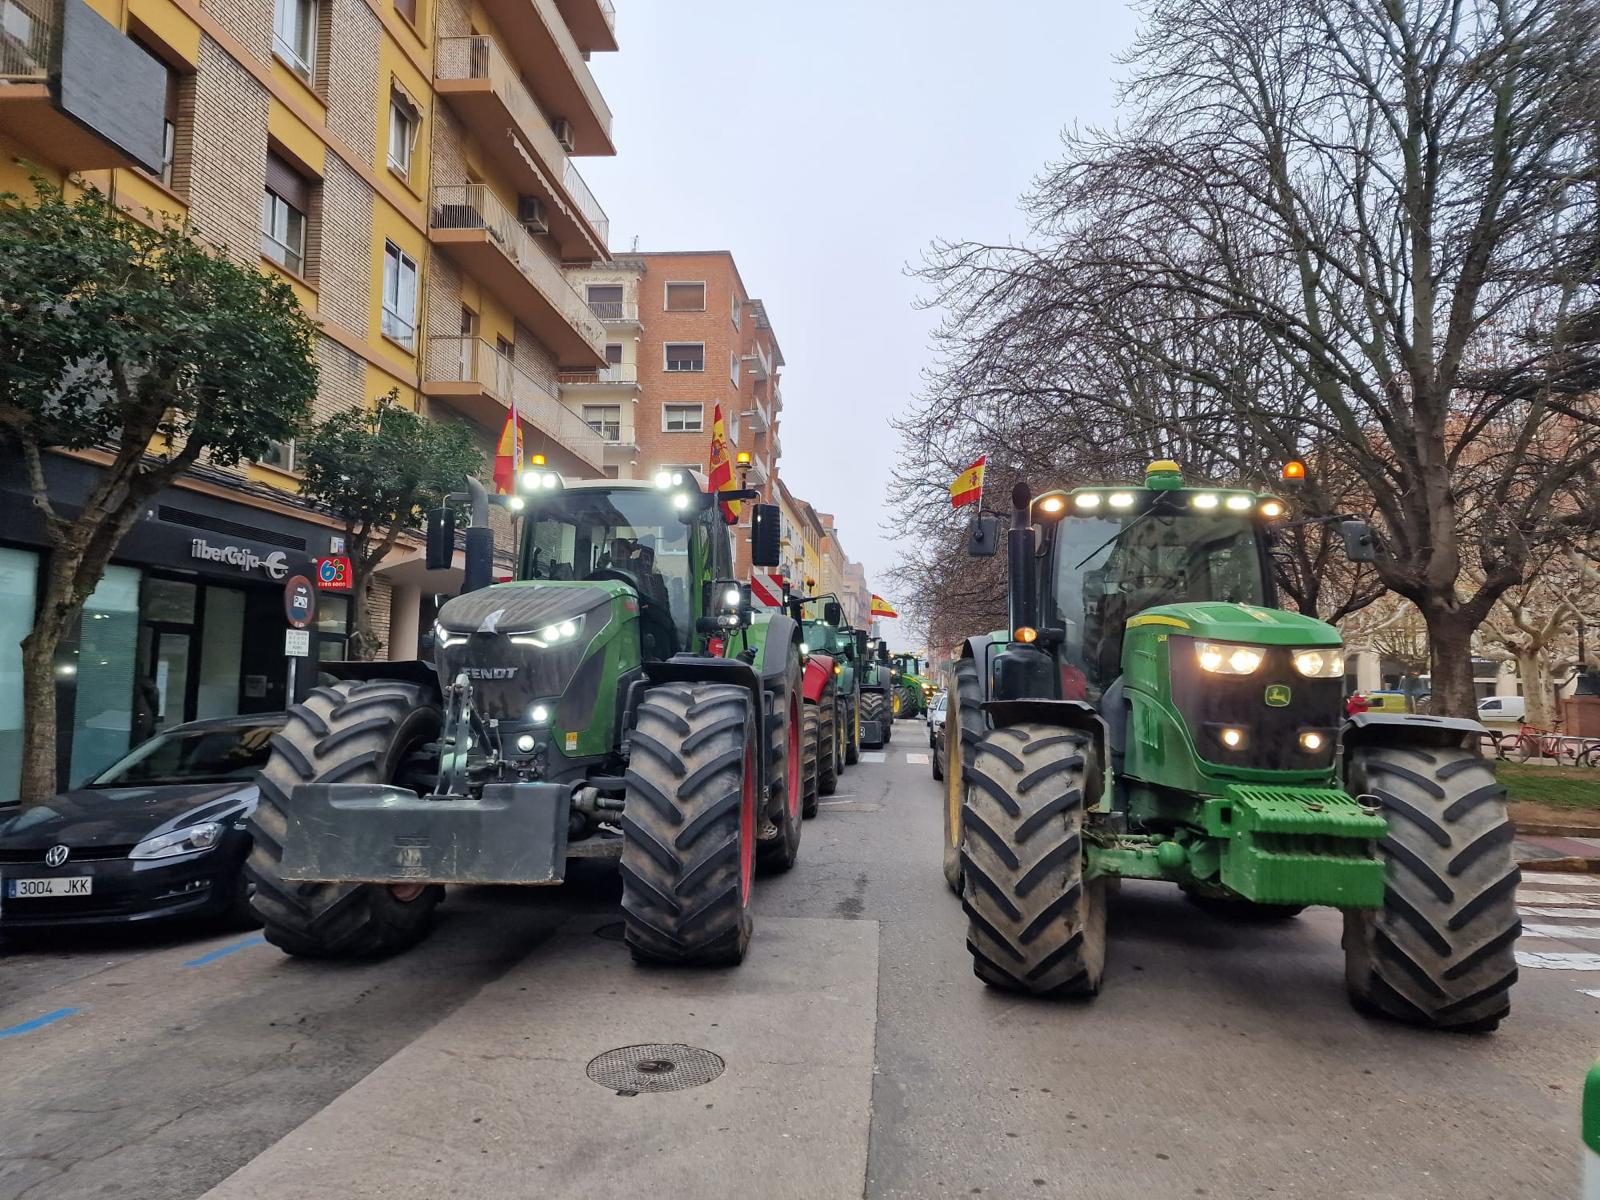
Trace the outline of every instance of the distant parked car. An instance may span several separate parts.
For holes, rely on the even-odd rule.
[[[283,713],[202,720],[180,725],[154,736],[82,786],[59,794],[45,805],[0,814],[0,934],[58,927],[127,923],[184,916],[217,917],[243,925],[253,924],[242,867],[252,843],[244,823],[258,802],[257,777],[269,754],[269,738],[285,723]]]
[[[931,769],[933,778],[937,781],[942,781],[945,777],[947,698],[941,695],[937,720],[930,720]]]
[[[1480,721],[1491,724],[1520,724],[1526,719],[1526,699],[1520,696],[1496,695],[1483,698],[1479,701],[1477,710]]]
[[[945,717],[946,693],[941,691],[934,694],[929,701],[925,718],[928,729],[929,746],[933,747],[935,743],[934,727],[943,724]]]

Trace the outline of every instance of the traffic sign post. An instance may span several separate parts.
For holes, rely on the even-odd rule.
[[[310,657],[311,634],[309,630],[315,619],[317,604],[317,588],[306,574],[295,574],[285,581],[284,598],[285,617],[289,627],[286,631],[284,652],[287,659],[287,694],[291,704],[303,701],[309,691],[313,672],[300,666],[300,661]]]

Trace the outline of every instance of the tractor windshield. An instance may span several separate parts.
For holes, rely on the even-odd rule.
[[[1055,524],[1050,551],[1052,563],[1044,609],[1064,632],[1062,654],[1065,698],[1094,700],[1120,675],[1124,623],[1140,612],[1155,606],[1192,601],[1217,601],[1264,605],[1269,599],[1257,529],[1249,516],[1145,513],[1142,517],[1068,518]]]
[[[677,510],[667,492],[638,489],[572,490],[539,497],[527,510],[518,578],[530,580],[575,581],[605,579],[626,583],[639,594],[645,623],[671,624],[673,637],[662,639],[680,649],[690,646],[693,638],[693,607],[699,579],[708,578],[721,564],[711,562],[716,543],[712,526],[714,509]]]

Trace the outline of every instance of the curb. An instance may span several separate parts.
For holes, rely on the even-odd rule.
[[[1600,828],[1593,826],[1570,826],[1557,824],[1531,823],[1517,822],[1515,826],[1517,834],[1529,836],[1562,837],[1600,837]]]
[[[1550,859],[1519,859],[1517,865],[1522,868],[1546,872],[1573,873],[1600,873],[1600,859],[1577,857],[1565,857]]]

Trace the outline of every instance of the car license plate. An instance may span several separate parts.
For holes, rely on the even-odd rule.
[[[85,896],[92,894],[93,877],[89,876],[73,876],[69,877],[12,879],[5,881],[4,896],[9,899],[29,899],[53,897]]]

